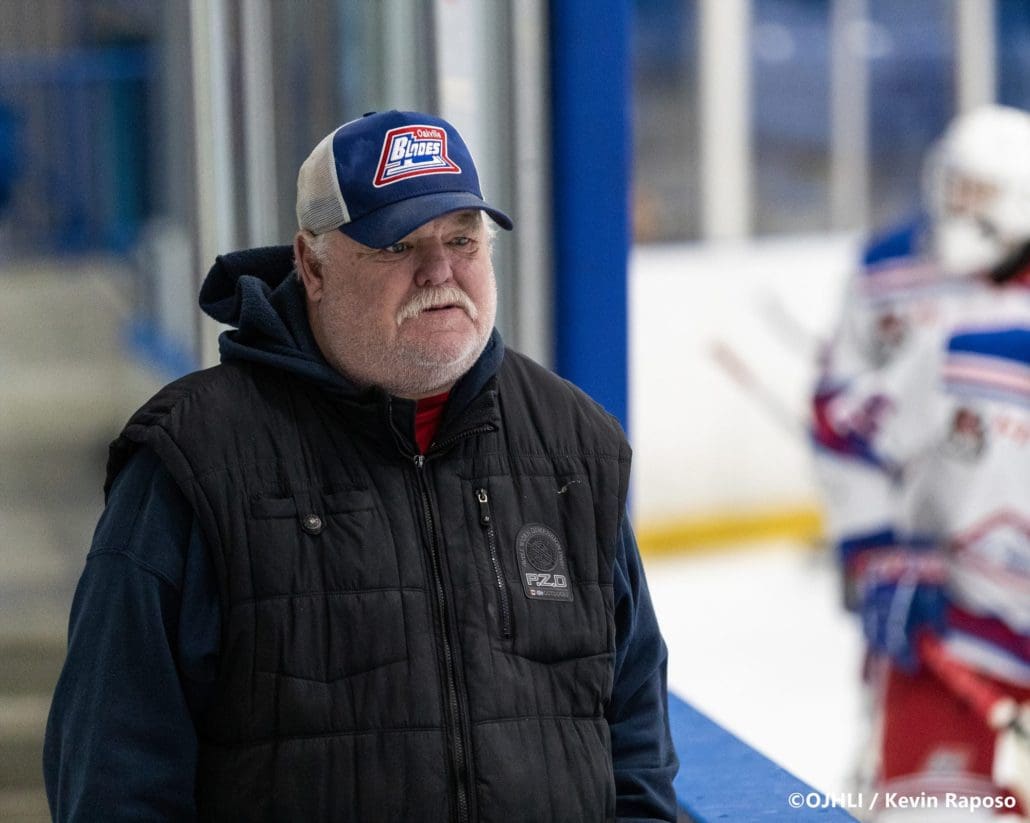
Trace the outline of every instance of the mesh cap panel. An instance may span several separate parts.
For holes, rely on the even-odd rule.
[[[339,188],[333,152],[334,131],[324,138],[315,148],[302,165],[298,174],[296,211],[299,227],[308,230],[317,235],[336,229],[351,219]]]

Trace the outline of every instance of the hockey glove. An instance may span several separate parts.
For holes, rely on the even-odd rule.
[[[842,537],[835,548],[841,564],[842,576],[843,602],[846,609],[851,612],[861,612],[861,591],[867,565],[875,558],[898,552],[898,542],[893,529],[885,528],[874,531],[853,532]],[[866,495],[862,502],[866,507],[878,505],[874,495]],[[876,491],[879,487],[866,483],[869,488]]]
[[[860,586],[860,608],[865,638],[871,650],[887,655],[905,671],[914,672],[918,665],[917,636],[925,630],[939,635],[945,629],[945,613],[948,603],[945,588],[946,567],[940,555],[925,551],[894,550],[878,552],[864,563]]]

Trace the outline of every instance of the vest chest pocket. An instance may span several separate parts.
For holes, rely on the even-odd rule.
[[[251,527],[249,538],[254,592],[255,662],[256,670],[327,683],[407,659],[404,625],[405,591],[398,578],[396,558],[370,491],[361,489],[341,490],[300,490],[288,496],[253,496],[250,501]]]
[[[371,494],[366,489],[316,490],[302,489],[291,495],[281,496],[256,494],[251,497],[251,513],[257,519],[287,519],[309,514],[317,509],[329,513],[358,513],[372,510],[373,502]]]
[[[297,489],[292,494],[257,495],[251,496],[248,542],[253,563],[253,587],[256,595],[322,591],[347,591],[396,587],[399,583],[395,553],[388,549],[391,543],[384,517],[377,508],[372,493],[366,489]]]
[[[599,557],[604,554],[598,545],[593,500],[586,477],[521,476],[474,479],[469,484],[467,495],[478,541],[475,562],[483,585],[488,629],[504,649],[528,659],[547,662],[601,654],[609,650],[610,636],[611,588],[599,580]]]

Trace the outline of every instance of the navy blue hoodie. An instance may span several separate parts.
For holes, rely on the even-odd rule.
[[[50,809],[56,821],[134,821],[195,819],[194,780],[197,762],[197,741],[194,722],[210,702],[219,660],[220,616],[214,571],[191,507],[155,454],[145,449],[137,452],[114,481],[72,604],[66,662],[55,692],[45,738],[44,772]],[[676,820],[672,782],[677,766],[669,731],[666,704],[666,650],[655,619],[629,519],[623,518],[615,566],[616,650],[613,695],[607,714],[610,723],[619,820]],[[221,360],[247,360],[272,365],[315,382],[328,392],[352,393],[358,390],[323,360],[308,324],[303,290],[292,268],[292,249],[283,245],[220,256],[201,289],[201,307],[211,316],[236,328],[220,337]],[[452,391],[446,414],[461,409],[499,368],[505,346],[495,330],[483,355]]]

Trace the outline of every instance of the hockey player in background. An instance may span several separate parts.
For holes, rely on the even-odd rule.
[[[814,403],[814,434],[827,493],[831,531],[840,551],[848,605],[860,613],[870,652],[868,676],[877,698],[876,787],[910,797],[943,797],[1006,798],[1006,792],[992,782],[995,734],[982,716],[920,661],[920,635],[937,635],[951,658],[974,670],[982,681],[1019,701],[1030,701],[1030,114],[1010,108],[989,105],[956,118],[931,152],[925,170],[927,220],[921,225],[872,246],[862,272],[853,280],[841,325],[826,353]],[[914,810],[915,819],[931,820],[930,808]]]
[[[850,429],[838,430],[827,417],[833,401],[863,374],[887,367],[911,328],[932,322],[934,300],[938,292],[954,284],[943,278],[929,247],[928,221],[921,216],[871,239],[864,249],[861,264],[846,284],[841,315],[830,341],[820,352],[819,377],[813,399],[813,426],[814,464],[823,498],[827,533],[847,573],[843,577],[845,605],[852,610],[856,605],[854,564],[870,549],[895,545],[900,514],[899,483],[890,468],[869,447],[867,437]]]

